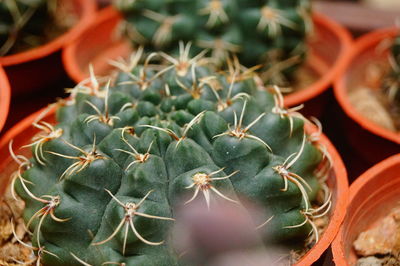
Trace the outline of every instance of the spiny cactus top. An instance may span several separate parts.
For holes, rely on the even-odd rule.
[[[47,39],[43,36],[50,33],[44,31],[48,27],[57,5],[57,0],[0,0],[0,56],[2,56],[40,45],[41,43]]]
[[[326,214],[330,207],[330,195],[326,193],[325,204],[315,209],[312,204],[323,183],[330,166],[322,147],[314,144],[319,134],[306,135],[303,128],[304,120],[294,109],[284,109],[282,96],[277,87],[266,90],[252,72],[230,62],[232,72],[222,73],[213,71],[209,64],[181,56],[173,66],[165,67],[149,64],[155,54],[146,59],[144,65],[137,65],[141,54],[136,54],[130,64],[114,63],[123,70],[112,85],[107,80],[104,86],[93,75],[88,85],[81,84],[71,90],[71,97],[60,105],[57,111],[57,126],[38,121],[33,125],[42,130],[28,146],[32,147],[33,157],[29,159],[13,155],[21,165],[13,180],[16,193],[27,203],[24,215],[28,228],[33,232],[33,248],[44,265],[100,265],[105,262],[116,262],[128,265],[179,265],[178,257],[170,243],[169,229],[174,225],[174,208],[179,204],[190,209],[193,199],[201,199],[211,209],[218,199],[240,207],[242,196],[263,207],[261,217],[254,217],[254,225],[265,243],[313,243],[318,240],[318,231],[313,222],[315,218]]]
[[[170,0],[166,1],[152,0],[116,0],[115,3],[118,9],[122,11],[127,21],[124,28],[135,46],[143,45],[153,52],[159,50],[172,54],[177,53],[176,48],[179,41],[192,42],[194,47],[193,52],[195,53],[208,48],[212,53],[211,57],[215,59],[217,63],[223,63],[231,53],[238,54],[241,64],[250,67],[260,64],[265,66],[264,80],[270,80],[274,82],[283,82],[282,72],[286,75],[291,73],[295,67],[303,61],[306,49],[305,41],[308,33],[312,30],[310,0]]]

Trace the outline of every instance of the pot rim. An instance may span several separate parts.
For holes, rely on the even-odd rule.
[[[349,191],[349,202],[348,206],[350,206],[353,200],[364,187],[372,180],[379,177],[380,174],[390,168],[394,165],[400,164],[400,153],[388,158],[375,165],[369,169],[356,179],[351,185]],[[337,265],[349,265],[346,260],[345,251],[343,247],[344,241],[343,237],[344,229],[342,226],[339,231],[332,244],[332,250],[334,263]]]
[[[5,67],[11,66],[36,60],[47,56],[61,49],[67,45],[75,40],[86,28],[92,20],[96,12],[97,6],[95,0],[73,0],[74,4],[80,6],[82,11],[81,15],[77,23],[67,31],[61,35],[49,42],[34,48],[18,53],[4,56],[0,58],[0,63]]]
[[[306,266],[310,265],[319,259],[332,242],[338,232],[341,225],[344,219],[346,212],[348,200],[348,187],[349,187],[346,168],[338,152],[333,145],[325,135],[321,134],[320,138],[317,142],[325,146],[331,157],[334,164],[332,168],[336,185],[336,200],[333,211],[330,218],[330,221],[324,233],[317,244],[303,256],[301,260],[296,263],[297,266]],[[56,107],[54,106],[52,109],[44,108],[30,115],[18,123],[7,132],[0,140],[0,152],[4,157],[3,151],[8,149],[8,144],[10,141],[30,127],[35,120],[46,110],[49,110],[45,117],[54,116]],[[305,128],[307,132],[312,132],[318,129],[314,126],[309,125]],[[1,163],[0,167],[4,167]]]
[[[11,95],[11,88],[6,74],[2,66],[0,64],[0,133],[4,126],[7,119],[10,105]]]
[[[335,175],[336,187],[336,198],[335,207],[331,215],[329,223],[324,233],[317,244],[308,252],[302,257],[303,258],[294,265],[298,266],[307,266],[311,265],[319,259],[323,253],[327,250],[339,231],[340,227],[344,220],[346,214],[348,201],[349,186],[347,172],[346,168],[339,153],[329,139],[322,133],[318,142],[325,146],[328,152],[332,158],[333,164],[332,170]],[[315,130],[315,127],[306,127],[306,132],[311,132]]]
[[[329,88],[331,84],[339,75],[342,71],[346,64],[346,56],[351,48],[353,43],[353,39],[351,35],[348,30],[338,23],[326,16],[318,12],[313,12],[313,19],[315,24],[319,24],[324,28],[330,31],[339,39],[340,43],[340,51],[333,65],[329,67],[329,71],[323,75],[316,81],[311,84],[308,88],[294,92],[285,96],[285,105],[290,106],[298,105],[302,103],[306,102],[316,97],[321,94]]]
[[[363,36],[356,40],[352,48],[346,53],[346,65],[338,78],[334,81],[334,94],[341,107],[348,116],[364,129],[380,137],[391,141],[400,144],[400,133],[393,132],[380,126],[369,120],[357,111],[350,102],[347,95],[347,90],[345,74],[350,67],[353,60],[363,52],[374,47],[386,38],[393,38],[399,34],[399,28],[386,28],[384,29],[376,30]]]
[[[62,59],[64,67],[68,75],[74,82],[78,83],[86,78],[85,74],[81,71],[75,56],[77,52],[81,36],[85,36],[87,32],[89,32],[98,27],[99,24],[102,24],[107,21],[114,18],[122,19],[121,13],[111,6],[109,6],[97,12],[96,18],[91,21],[86,29],[76,38],[74,42],[72,42],[65,47],[62,52]]]
[[[334,34],[339,39],[340,45],[340,51],[332,67],[330,67],[328,72],[320,77],[317,81],[307,88],[290,94],[285,96],[285,106],[294,106],[310,100],[327,90],[336,77],[339,75],[346,64],[346,55],[353,42],[351,35],[344,27],[324,15],[314,11],[313,16],[314,22]],[[77,53],[78,45],[80,39],[79,37],[64,49],[62,55],[65,68],[68,74],[74,81],[78,83],[86,78],[86,76],[81,70],[75,58]],[[113,18],[122,18],[121,13],[111,6],[98,12],[98,16],[94,19],[90,25],[81,35],[82,36],[86,35],[85,32],[89,32],[98,27],[98,25]]]

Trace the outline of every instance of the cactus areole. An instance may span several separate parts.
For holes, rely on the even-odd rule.
[[[230,54],[236,54],[243,65],[250,67],[260,64],[263,79],[279,85],[286,82],[290,75],[304,60],[307,48],[306,39],[313,29],[313,23],[311,17],[310,0],[220,0],[173,0],[167,1],[149,0],[115,0],[115,6],[124,14],[125,20],[121,28],[125,34],[132,42],[134,47],[145,46],[148,51],[162,51],[172,55],[177,53],[177,44],[181,41],[193,43],[193,53],[195,54],[205,49],[209,50],[211,56],[217,64],[223,64]]]
[[[331,205],[330,193],[324,193],[324,203],[316,207],[314,203],[318,192],[326,190],[324,182],[330,169],[329,156],[323,147],[315,144],[319,137],[318,132],[308,136],[304,130],[304,123],[309,122],[293,109],[284,109],[282,95],[277,87],[266,88],[252,71],[238,65],[237,61],[228,61],[231,72],[216,72],[204,58],[197,57],[183,62],[182,57],[174,59],[174,64],[167,66],[153,65],[151,60],[160,55],[152,54],[140,63],[141,49],[127,62],[113,62],[121,71],[113,81],[93,76],[70,90],[71,98],[58,103],[56,126],[39,120],[33,124],[42,131],[32,139],[31,147],[33,156],[29,159],[13,154],[20,166],[13,179],[14,193],[26,202],[24,217],[27,227],[32,233],[32,247],[36,252],[37,260],[46,265],[100,265],[105,262],[124,263],[128,265],[179,265],[178,255],[173,248],[170,232],[175,222],[174,212],[177,204],[189,209],[194,200],[204,200],[204,205],[211,209],[217,200],[241,206],[242,197],[261,206],[260,218],[253,223],[264,243],[292,243],[312,244],[318,241],[318,232],[313,219],[327,214]]]

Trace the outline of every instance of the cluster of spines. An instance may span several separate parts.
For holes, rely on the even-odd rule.
[[[313,30],[313,23],[311,17],[310,0],[279,1],[275,0],[252,1],[228,0],[166,1],[162,3],[155,1],[142,1],[118,0],[115,6],[125,14],[126,21],[122,26],[125,33],[132,41],[136,47],[143,45],[150,51],[163,51],[169,54],[177,53],[176,48],[179,41],[192,42],[195,53],[204,49],[209,50],[214,62],[221,66],[233,53],[238,56],[242,64],[251,67],[257,64],[263,65],[259,70],[263,79],[279,85],[286,83],[287,79],[296,67],[303,62],[306,52],[306,38]]]
[[[186,117],[179,112],[180,100],[186,103],[186,108],[199,109],[187,103],[190,99],[201,100],[207,92],[216,104],[215,111],[222,113],[237,103],[237,109],[229,113],[234,116],[227,119],[233,124],[222,130],[210,127],[214,132],[210,139],[234,138],[240,142],[245,139],[261,144],[268,152],[277,149],[250,131],[267,115],[263,112],[252,119],[245,118],[247,106],[254,96],[244,92],[234,92],[241,82],[254,82],[255,77],[252,72],[238,65],[237,60],[229,61],[231,73],[224,74],[229,86],[225,93],[221,93],[217,74],[196,78],[197,68],[201,71],[200,56],[194,60],[187,57],[187,50],[183,46],[181,56],[176,59],[170,59],[172,65],[161,70],[154,71],[150,66],[150,60],[156,55],[151,55],[143,66],[138,65],[140,54],[136,54],[128,64],[114,62],[123,72],[120,76],[116,89],[127,90],[132,94],[143,94],[139,97],[148,97],[153,100],[158,95],[151,93],[153,82],[159,82],[158,78],[164,75],[174,77],[169,79],[169,84],[164,84],[161,93],[166,100],[160,108],[178,116],[177,124],[160,122],[151,125],[151,119],[145,113],[153,113],[152,106],[148,107],[138,101],[128,102],[120,107],[119,111],[111,110],[110,103],[110,84],[108,80],[103,87],[91,71],[91,78],[71,90],[71,98],[61,103],[62,107],[58,111],[58,116],[61,123],[68,121],[73,113],[67,113],[75,109],[79,101],[87,106],[79,106],[88,114],[80,120],[83,125],[91,125],[113,127],[118,131],[119,144],[105,154],[103,145],[100,153],[97,138],[104,137],[93,134],[90,148],[63,139],[66,130],[72,130],[64,127],[55,127],[43,121],[33,123],[40,131],[31,145],[35,160],[31,161],[21,156],[12,155],[20,166],[13,179],[13,184],[18,184],[18,193],[24,198],[37,203],[37,210],[29,214],[28,229],[36,218],[39,220],[36,225],[34,238],[39,261],[43,253],[58,258],[56,253],[45,249],[40,241],[42,232],[41,227],[47,217],[57,223],[67,223],[72,217],[58,217],[55,213],[62,200],[59,195],[48,195],[36,196],[28,187],[34,183],[23,176],[23,172],[33,167],[49,167],[48,159],[50,155],[60,158],[67,165],[60,174],[60,182],[85,172],[90,166],[111,156],[117,157],[124,153],[128,159],[124,168],[126,172],[136,165],[145,163],[152,157],[153,145],[158,147],[165,137],[170,137],[174,144],[164,148],[160,155],[173,154],[180,149],[193,148],[192,153],[203,153],[207,150],[198,149],[193,140],[201,142],[201,135],[195,135],[207,115],[207,105],[203,111],[197,111],[197,115]],[[293,189],[293,185],[299,190],[303,208],[299,211],[304,218],[302,223],[284,226],[284,229],[294,229],[311,225],[309,242],[318,241],[318,228],[314,225],[313,220],[328,213],[331,203],[330,195],[324,181],[329,172],[330,166],[329,156],[321,145],[317,147],[326,161],[314,174],[319,177],[325,192],[324,204],[317,208],[310,207],[309,194],[316,194],[306,180],[291,170],[294,165],[304,153],[306,142],[314,143],[318,140],[320,131],[306,137],[305,133],[301,136],[301,145],[284,159],[270,169],[279,175],[284,185],[280,190],[284,192]],[[240,204],[233,190],[230,179],[243,174],[238,171],[231,171],[230,167],[219,168],[214,165],[181,177],[178,189],[193,194],[184,202],[187,204],[194,200],[201,191],[209,208],[212,193],[229,202]],[[95,247],[104,245],[122,233],[122,255],[125,254],[130,231],[145,245],[156,246],[164,242],[147,240],[134,225],[133,218],[139,216],[149,219],[174,220],[170,217],[139,211],[140,207],[157,188],[136,192],[143,196],[137,202],[125,201],[105,187],[106,194],[124,211],[121,220],[111,222],[116,225],[104,238],[92,243]],[[288,121],[288,136],[294,135],[296,121],[306,120],[297,112],[298,108],[286,109],[283,104],[283,99],[278,87],[274,86],[269,89],[274,104],[270,112]],[[133,111],[140,108],[143,113],[142,123],[117,125],[125,117],[116,115],[129,109]],[[61,152],[48,150],[45,146],[54,141],[62,142],[65,150]],[[132,145],[132,136],[143,138],[153,136],[144,147],[135,141],[136,145]],[[231,193],[225,194],[214,183],[225,182]],[[273,214],[255,228],[261,229],[275,219]],[[177,162],[167,171],[180,173],[181,163]],[[169,201],[180,198],[169,190]],[[165,113],[152,114],[163,119],[169,118]],[[123,188],[129,193],[139,188]],[[70,255],[79,261],[85,261],[72,253]],[[78,97],[89,98],[83,102]],[[150,134],[143,134],[147,130],[152,130]],[[224,175],[225,169],[232,173]],[[178,88],[180,93],[171,93]],[[189,75],[190,79],[180,80]]]

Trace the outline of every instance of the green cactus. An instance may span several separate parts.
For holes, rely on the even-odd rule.
[[[391,52],[389,57],[390,67],[391,65],[390,72],[384,80],[383,83],[384,92],[387,97],[389,104],[390,111],[393,116],[396,128],[400,129],[400,36],[395,38],[394,42],[391,48]]]
[[[252,67],[258,64],[262,65],[263,79],[281,85],[289,78],[291,73],[303,62],[306,52],[306,37],[312,30],[311,9],[309,0],[206,0],[171,0],[167,1],[147,0],[116,0],[114,5],[124,14],[126,21],[123,28],[135,47],[144,45],[148,51],[163,51],[169,54],[177,54],[176,48],[179,41],[193,42],[193,54],[205,49],[209,49],[212,57],[219,66],[233,53],[238,56],[242,65]]]
[[[240,206],[241,196],[263,206],[262,221],[255,221],[255,225],[265,243],[313,243],[318,240],[318,231],[313,222],[314,218],[326,214],[330,207],[330,197],[326,194],[326,203],[319,208],[312,207],[330,166],[323,148],[313,144],[318,138],[318,133],[307,136],[303,128],[305,119],[294,110],[284,108],[282,95],[277,87],[267,89],[262,86],[258,77],[251,71],[230,62],[235,71],[231,73],[215,72],[208,62],[199,58],[180,61],[168,67],[150,64],[155,54],[146,59],[144,65],[137,65],[141,58],[138,52],[128,64],[113,62],[122,69],[113,86],[109,81],[102,87],[91,70],[91,79],[71,90],[71,97],[57,105],[57,126],[36,120],[34,125],[41,130],[31,144],[33,156],[30,160],[13,155],[20,164],[20,169],[14,174],[13,185],[17,193],[26,203],[24,218],[33,235],[32,242],[40,260],[46,265],[100,265],[105,262],[116,262],[128,265],[179,265],[179,261],[171,244],[169,231],[174,224],[174,210],[177,204],[189,209],[194,198],[204,199],[204,203],[211,209],[217,199]]]
[[[398,107],[400,104],[400,36],[394,40],[394,43],[392,47],[392,74],[391,72],[393,83],[391,87],[395,90],[388,93],[394,95],[391,97],[393,100],[397,105]]]
[[[57,0],[0,0],[0,56],[2,56],[31,48],[40,45],[45,42],[50,38],[49,26],[54,24],[54,16],[57,4]]]

